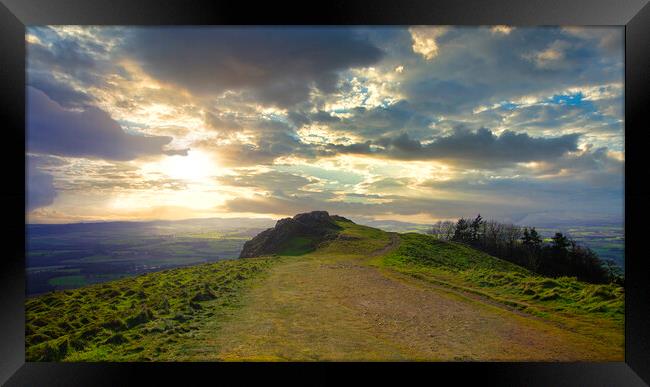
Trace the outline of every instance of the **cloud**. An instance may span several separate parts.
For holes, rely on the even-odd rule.
[[[448,27],[442,27],[439,26],[435,27],[411,27],[409,30],[413,42],[412,46],[413,52],[420,54],[427,60],[431,60],[438,55],[439,48],[436,39],[443,35],[448,31]]]
[[[238,175],[230,176],[225,176],[218,178],[218,182],[225,185],[256,188],[271,192],[280,193],[295,193],[305,186],[313,182],[313,180],[294,174],[284,172],[274,171],[259,173],[248,171],[239,171]]]
[[[578,181],[583,181],[592,186],[605,187],[616,189],[621,189],[623,185],[624,175],[624,161],[612,156],[607,147],[599,147],[595,149],[591,146],[587,146],[585,149],[575,152],[568,153],[557,159],[550,162],[543,163],[536,167],[535,173],[539,175],[554,176],[557,180],[561,180],[566,183]]]
[[[316,28],[278,27],[270,28],[186,27],[163,28],[145,27],[133,29],[126,50],[136,56],[147,73],[161,80],[173,83],[201,95],[215,95],[227,90],[242,90],[250,92],[260,102],[282,106],[290,106],[308,99],[310,88],[315,87],[325,93],[333,91],[338,80],[338,72],[351,68],[369,66],[382,58],[382,52],[368,41],[358,36],[351,28]]]
[[[494,34],[498,34],[509,35],[514,28],[514,27],[509,26],[505,25],[495,25],[490,28],[490,31]]]
[[[522,55],[524,58],[534,63],[539,69],[555,69],[563,67],[567,64],[564,62],[565,56],[565,52],[570,48],[570,44],[568,42],[561,40],[556,40],[543,50]]]
[[[429,115],[423,114],[417,111],[408,101],[401,100],[390,105],[371,108],[358,107],[351,109],[349,117],[342,118],[334,117],[328,117],[328,119],[318,119],[312,116],[312,120],[320,123],[327,124],[328,128],[350,133],[355,136],[358,136],[369,139],[376,139],[384,135],[392,133],[396,133],[407,130],[411,133],[416,133],[420,136],[430,136],[436,132],[430,126],[433,120]]]
[[[90,32],[94,27],[87,27],[85,34],[77,34],[64,33],[64,29],[75,28],[68,26],[59,28],[47,27],[27,27],[28,35],[38,37],[34,40],[27,39],[26,56],[28,72],[28,84],[38,88],[45,92],[49,97],[64,106],[89,102],[94,98],[83,91],[89,87],[103,88],[109,86],[106,82],[106,78],[119,71],[120,66],[106,58],[110,55],[109,51],[110,33],[105,28],[100,37],[98,32]]]
[[[48,46],[36,43],[29,44],[27,48],[27,59],[30,64],[46,64],[51,70],[55,70],[78,74],[82,71],[92,69],[95,65],[95,61],[93,56],[87,48],[82,46],[78,41],[71,39],[57,39]]]
[[[381,148],[372,149],[370,143],[356,144],[349,146],[336,145],[330,147],[341,153],[367,154],[404,160],[425,160],[430,159],[453,160],[463,164],[489,168],[505,164],[530,161],[555,159],[568,152],[577,150],[577,144],[580,134],[569,134],[554,138],[532,137],[525,133],[517,133],[507,130],[496,136],[491,130],[483,128],[474,132],[462,129],[458,129],[451,135],[436,138],[431,142],[424,143],[411,137],[406,133],[394,137],[377,140],[373,143]]]
[[[371,182],[363,183],[360,186],[364,188],[365,190],[373,192],[404,192],[406,188],[412,181],[412,179],[406,178],[397,178],[385,177]]]
[[[95,99],[87,93],[77,90],[64,82],[55,80],[49,72],[47,73],[31,72],[28,76],[27,84],[41,91],[49,97],[52,100],[64,107],[76,107],[90,105]]]
[[[436,40],[440,53],[432,60],[422,62],[414,61],[400,79],[400,93],[418,112],[438,116],[458,115],[465,120],[472,120],[471,111],[481,105],[490,105],[531,95],[547,95],[571,87],[588,87],[623,82],[623,39],[611,39],[611,51],[604,53],[597,40],[567,32],[560,28],[545,27],[512,29],[509,34],[496,36],[484,28],[449,27],[446,33]],[[609,33],[620,36],[621,32],[610,29]]]
[[[36,209],[47,206],[52,204],[57,195],[53,182],[53,176],[38,169],[40,165],[38,157],[28,157],[26,164],[27,164],[26,177],[26,192],[27,190],[26,209],[28,213]]]
[[[336,196],[329,192],[315,193],[256,195],[250,198],[238,198],[226,201],[221,210],[235,212],[250,212],[264,214],[291,215],[302,212],[316,210],[325,210],[333,214],[343,214],[349,216],[405,216],[424,215],[429,218],[452,218],[461,215],[465,216],[474,215],[479,212],[487,216],[512,217],[522,217],[529,213],[530,209],[529,203],[501,203],[488,200],[480,201],[450,200],[432,198],[416,198],[397,195],[387,195],[379,197],[373,194],[355,194]]]
[[[220,132],[227,133],[236,132],[242,130],[242,126],[235,118],[230,116],[226,114],[222,114],[217,112],[205,112],[205,118],[206,124],[211,128],[216,130]]]
[[[220,165],[229,166],[245,166],[271,164],[276,159],[283,156],[300,156],[312,158],[316,155],[316,149],[312,146],[301,141],[295,132],[294,128],[287,123],[279,121],[262,119],[263,120],[253,120],[242,125],[244,129],[241,129],[250,137],[245,140],[233,140],[223,141],[222,135],[197,141],[193,145],[213,152]]]
[[[148,137],[128,134],[104,111],[95,107],[88,107],[81,111],[66,110],[48,97],[41,91],[32,87],[27,87],[27,147],[29,152],[66,156],[78,157],[101,158],[113,160],[130,160],[140,156],[164,154],[163,147],[171,142],[172,138],[164,136],[154,136]]]
[[[606,54],[622,55],[621,48],[624,44],[624,29],[620,27],[614,26],[582,27],[569,26],[562,28],[565,33],[585,40],[597,42],[598,46],[605,51]]]
[[[166,27],[122,28],[63,26],[28,28],[28,151],[61,155],[66,165],[39,164],[31,179],[38,192],[41,214],[81,215],[86,219],[120,213],[106,203],[118,196],[133,207],[184,204],[172,213],[202,216],[233,212],[289,215],[319,208],[346,215],[420,218],[420,214],[446,218],[481,214],[502,219],[523,219],[530,216],[575,217],[619,211],[622,200],[623,164],[623,28],[429,27],[276,28]],[[171,140],[209,154],[219,177],[189,184],[156,165],[170,157],[153,157],[126,162],[145,155],[187,154],[187,149],[169,149]],[[135,210],[132,216],[151,217],[157,213]],[[208,210],[191,210],[197,201]],[[55,184],[59,197],[53,200]]]

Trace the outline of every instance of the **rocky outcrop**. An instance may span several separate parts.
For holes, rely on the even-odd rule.
[[[336,221],[350,221],[337,215],[331,216],[325,211],[313,211],[313,212],[297,214],[292,218],[285,218],[277,221],[275,227],[265,230],[249,241],[245,243],[240,254],[240,258],[247,258],[280,253],[290,242],[296,238],[303,238],[309,241],[313,248],[324,241],[335,238],[341,230],[340,226],[336,224]]]

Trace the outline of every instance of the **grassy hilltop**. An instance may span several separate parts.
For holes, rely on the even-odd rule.
[[[549,279],[458,243],[439,241],[425,234],[396,234],[356,224],[344,218],[332,217],[337,232],[319,241],[312,235],[287,236],[271,256],[239,259],[168,270],[65,291],[56,291],[26,300],[26,361],[153,361],[198,360],[542,360],[621,360],[623,355],[623,289],[614,285],[592,285],[569,278]]]

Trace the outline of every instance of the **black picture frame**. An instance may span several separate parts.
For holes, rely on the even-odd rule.
[[[413,0],[404,2],[344,0],[297,4],[270,2],[258,4],[230,1],[119,0],[105,1],[71,0],[0,0],[0,97],[2,104],[0,119],[4,145],[1,153],[4,176],[0,193],[4,210],[1,224],[4,249],[0,259],[0,382],[10,386],[46,386],[151,384],[153,380],[186,383],[200,376],[215,384],[223,382],[226,376],[247,385],[252,377],[264,383],[278,379],[285,383],[313,384],[356,383],[369,384],[375,382],[410,384],[411,378],[418,377],[428,384],[448,379],[458,383],[473,381],[495,385],[546,386],[629,386],[650,384],[650,330],[648,323],[650,308],[650,261],[644,253],[644,234],[647,228],[649,189],[645,187],[645,148],[649,145],[648,112],[650,88],[650,6],[647,0],[565,0],[541,1],[489,0],[437,1]],[[255,363],[26,363],[24,343],[25,171],[25,26],[47,24],[111,25],[198,24],[274,25],[279,24],[320,24],[391,25],[417,24],[492,25],[625,25],[625,193],[626,273],[625,362],[615,363],[285,363],[277,364]]]

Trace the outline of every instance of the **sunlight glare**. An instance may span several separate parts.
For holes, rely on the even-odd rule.
[[[194,150],[190,150],[187,156],[178,155],[168,156],[159,162],[159,168],[162,173],[173,179],[188,180],[195,181],[211,177],[217,175],[217,166],[213,159],[206,153]]]

